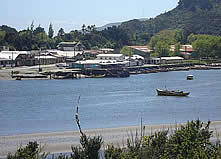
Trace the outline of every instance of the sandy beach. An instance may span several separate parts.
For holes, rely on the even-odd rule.
[[[20,146],[24,146],[30,141],[36,141],[41,145],[43,153],[44,152],[56,153],[65,152],[71,152],[71,145],[75,145],[75,146],[80,144],[80,133],[77,131],[70,131],[68,132],[57,132],[49,133],[27,134],[23,135],[5,136],[0,136],[0,157],[4,157],[10,152],[12,153],[16,151],[16,149]],[[139,134],[140,130],[140,126],[132,126],[130,127],[111,128],[99,129],[87,130],[83,131],[89,136],[100,135],[103,137],[104,143],[103,147],[104,146],[108,144],[112,144],[121,146],[126,145],[126,139],[131,137],[133,133],[133,136],[135,136],[136,130]],[[145,125],[145,130],[144,134],[149,135],[157,131],[169,129],[171,133],[173,129],[180,126],[182,124],[168,124],[166,125]],[[210,130],[214,132],[212,140],[214,140],[219,136],[221,135],[221,121],[213,121],[210,126]]]

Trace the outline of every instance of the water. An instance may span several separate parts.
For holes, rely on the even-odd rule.
[[[68,80],[42,80],[0,81],[0,135],[8,135],[33,133],[78,130],[74,118],[74,108],[76,105],[78,97],[81,96],[79,111],[80,122],[83,129],[117,127],[138,125],[142,116],[143,124],[164,124],[180,122],[199,118],[204,121],[211,120],[221,120],[221,70],[216,70],[204,71],[199,71],[165,72],[154,74],[148,74],[134,75],[128,78],[108,78],[92,79]],[[156,88],[166,88],[171,89],[182,90],[191,92],[189,97],[162,97],[156,95]],[[194,80],[190,81],[185,79],[188,74],[194,74]]]

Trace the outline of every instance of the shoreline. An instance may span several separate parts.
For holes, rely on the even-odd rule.
[[[0,158],[6,157],[9,152],[14,153],[19,146],[25,146],[30,141],[37,141],[42,148],[42,152],[59,153],[67,152],[71,152],[71,145],[75,146],[80,145],[80,135],[79,131],[67,131],[63,132],[40,133],[6,136],[0,136]],[[103,145],[104,147],[108,144],[113,144],[118,146],[122,146],[126,145],[127,138],[131,138],[132,134],[134,137],[137,131],[140,135],[140,126],[127,126],[129,127],[108,128],[104,128],[84,130],[85,134],[89,136],[93,136],[102,135],[104,143]],[[145,127],[144,135],[149,135],[155,133],[153,132],[169,129],[169,132],[172,132],[176,128],[186,123],[178,123],[176,124],[168,124],[148,125],[144,125]],[[213,135],[212,140],[218,139],[216,138],[221,135],[221,121],[211,121],[210,130],[213,131]]]
[[[181,64],[179,65],[150,65],[136,66],[129,68],[128,68],[130,75],[139,74],[157,73],[159,72],[178,71],[200,70],[217,70],[217,69],[221,70],[221,64],[212,66],[202,65],[184,66]],[[16,80],[16,78],[12,78],[11,73],[13,71],[17,71],[22,73],[18,76],[25,76],[21,79],[24,80],[50,80],[52,79],[48,76],[49,77],[43,77],[43,76],[40,72],[39,74],[38,67],[40,66],[29,66],[31,67],[25,66],[20,66],[22,67],[8,68],[0,69],[0,80]],[[53,65],[44,65],[41,67],[48,71],[64,71],[65,73],[66,69],[64,68],[57,68],[55,64],[51,64]],[[152,68],[152,70],[147,70],[150,68]],[[154,68],[156,67],[161,67],[159,68]],[[29,75],[26,74],[28,73]]]

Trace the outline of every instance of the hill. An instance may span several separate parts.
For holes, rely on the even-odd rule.
[[[169,29],[173,30],[178,29],[183,29],[188,36],[191,33],[198,34],[221,35],[221,0],[179,0],[177,7],[170,11],[153,18],[147,19],[149,20],[142,21],[135,19],[130,21],[124,22],[120,25],[120,28],[126,31],[132,40],[137,40],[147,41],[154,35],[160,31],[165,29]]]

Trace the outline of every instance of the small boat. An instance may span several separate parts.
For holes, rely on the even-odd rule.
[[[19,76],[15,78],[17,79],[15,80],[21,80],[21,77]]]
[[[188,75],[187,78],[187,80],[193,80],[193,75]]]
[[[161,96],[187,96],[191,93],[188,92],[178,91],[171,91],[164,89],[166,90],[156,89],[158,95]]]
[[[101,75],[91,75],[87,76],[86,74],[85,78],[104,78],[105,76],[105,74]]]

